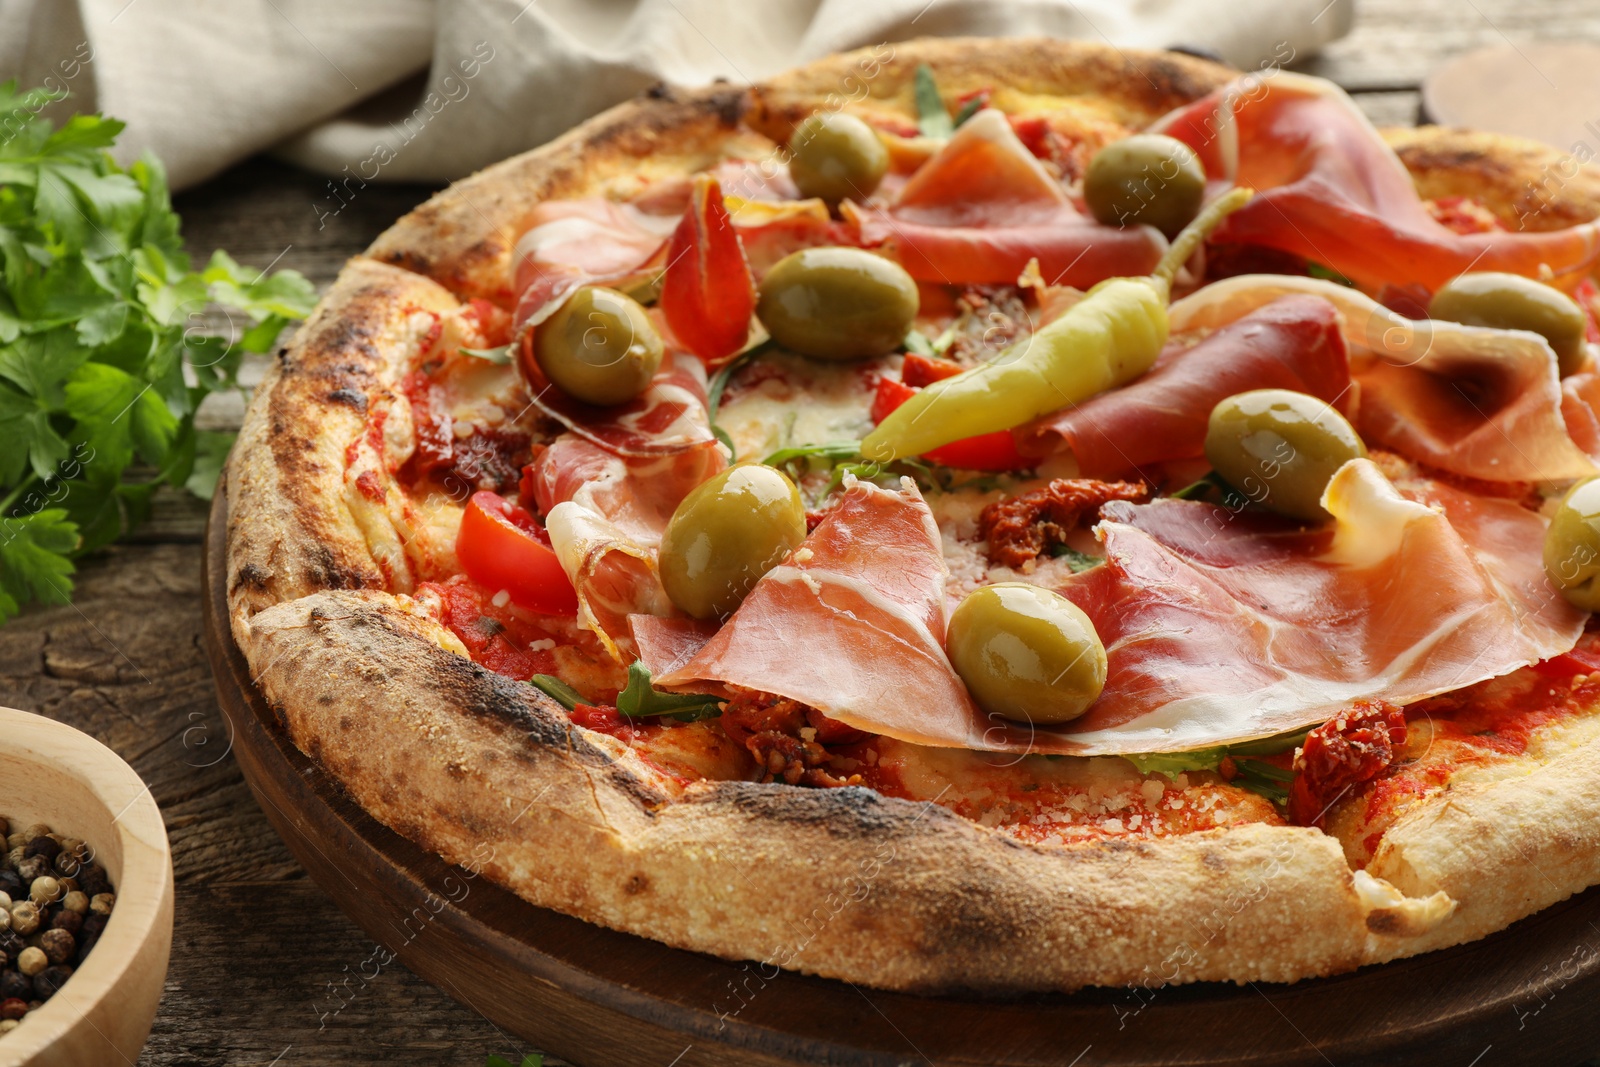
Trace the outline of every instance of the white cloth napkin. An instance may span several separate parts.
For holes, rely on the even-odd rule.
[[[69,89],[74,97],[46,113],[99,110],[129,123],[117,152],[130,160],[148,148],[164,159],[174,188],[195,184],[252,153],[268,149],[327,174],[373,180],[449,180],[540,143],[659,81],[695,86],[717,78],[746,83],[840,50],[921,36],[1044,35],[1101,40],[1128,47],[1199,46],[1245,69],[1303,58],[1349,30],[1356,0],[712,0],[0,0],[0,78]]]

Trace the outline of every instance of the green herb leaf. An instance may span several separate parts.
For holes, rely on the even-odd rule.
[[[906,335],[903,341],[903,346],[906,351],[926,357],[933,358],[937,355],[929,338],[918,330],[912,329]]]
[[[52,508],[17,517],[0,517],[0,623],[15,615],[23,604],[31,600],[52,604],[66,603],[70,599],[74,569],[70,556],[78,546],[78,531],[64,510]]]
[[[684,722],[719,716],[722,711],[722,698],[704,694],[682,694],[661,692],[652,687],[650,671],[639,662],[629,665],[627,687],[617,696],[616,707],[621,714],[631,717],[669,715]]]
[[[860,440],[854,440],[795,446],[779,450],[770,454],[761,461],[765,465],[779,467],[797,460],[815,458],[833,464],[858,457],[860,449]]]
[[[955,125],[941,97],[933,71],[927,64],[921,64],[916,69],[914,81],[914,94],[919,116],[918,125],[921,134],[931,138],[948,138],[953,134]]]
[[[1278,754],[1302,744],[1309,730],[1300,730],[1250,741],[1180,752],[1124,755],[1141,773],[1160,773],[1172,779],[1187,771],[1215,771],[1225,757],[1231,757],[1238,773],[1231,783],[1281,804],[1286,803],[1288,796],[1287,784],[1293,780],[1293,773],[1275,765],[1247,757]]]
[[[957,113],[954,119],[953,126],[958,128],[980,110],[987,105],[987,94],[979,94],[966,102]]]
[[[1310,277],[1331,281],[1344,286],[1352,288],[1357,287],[1353,281],[1340,273],[1315,262],[1307,262],[1307,272]]]
[[[1050,553],[1051,557],[1064,559],[1073,573],[1080,573],[1105,562],[1104,558],[1084,553],[1059,543],[1051,546]]]
[[[12,81],[0,86],[0,348],[0,556],[0,620],[31,600],[59,601],[70,589],[71,560],[113,540],[145,518],[160,485],[187,487],[201,496],[211,493],[231,436],[196,432],[195,412],[208,393],[235,386],[243,353],[268,349],[287,322],[306,316],[316,299],[314,287],[293,270],[266,274],[218,252],[201,272],[191,271],[160,163],[149,157],[123,169],[108,154],[123,124],[97,115],[77,115],[56,128],[37,111],[61,94],[40,90],[20,92]],[[208,330],[203,312],[221,303],[240,341]],[[157,473],[129,474],[134,460],[142,460]]]
[[[490,363],[498,365],[509,365],[513,358],[513,345],[509,343],[502,346],[486,349],[479,349],[462,347],[458,350],[464,355],[484,360]]]
[[[579,704],[589,703],[582,695],[555,676],[538,674],[530,678],[530,684],[559,703],[570,712]]]

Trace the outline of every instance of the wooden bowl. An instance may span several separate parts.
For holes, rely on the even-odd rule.
[[[161,815],[144,782],[120,757],[88,735],[42,716],[0,707],[0,814],[12,820],[13,831],[37,822],[88,843],[110,876],[117,902],[101,937],[78,970],[56,994],[0,1039],[0,1063],[3,1067],[127,1063],[136,1061],[149,1033],[164,985],[172,937],[174,886],[170,850]]]

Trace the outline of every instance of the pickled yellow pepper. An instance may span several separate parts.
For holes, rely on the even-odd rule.
[[[1130,381],[1148,371],[1159,355],[1168,337],[1168,300],[1172,278],[1205,238],[1226,216],[1252,198],[1252,190],[1237,187],[1207,206],[1175,240],[1149,277],[1107,279],[1094,286],[1078,304],[1024,341],[1005,350],[990,361],[931,384],[887,416],[861,443],[862,458],[880,462],[921,454],[964,438],[1010,429]]]

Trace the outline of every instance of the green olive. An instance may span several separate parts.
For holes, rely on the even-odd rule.
[[[1320,499],[1333,474],[1347,461],[1366,456],[1365,446],[1350,423],[1326,402],[1310,395],[1279,389],[1263,389],[1237,394],[1218,403],[1211,412],[1203,451],[1214,469],[1228,484],[1251,500],[1280,513],[1310,522],[1330,518]]]
[[[888,168],[889,156],[887,149],[872,128],[859,118],[838,112],[818,112],[797,125],[790,139],[789,173],[803,197],[820,197],[833,206],[846,199],[863,201],[877,188]]]
[[[1560,589],[1568,601],[1584,611],[1600,611],[1600,479],[1592,479],[1574,486],[1560,502],[1546,533],[1543,551],[1544,569],[1551,582]]]
[[[806,534],[804,506],[796,485],[777,469],[752,463],[728,468],[691,491],[678,506],[668,524],[659,549],[659,572],[668,597],[683,611],[698,619],[724,618],[734,611],[760,578],[802,543]]]
[[[870,358],[896,350],[919,312],[919,294],[915,283],[903,268],[888,259],[860,249],[841,247],[808,248],[788,255],[774,265],[760,283],[757,315],[778,345],[814,358],[843,361]]]
[[[624,294],[610,288],[586,287],[577,290],[552,317],[536,329],[534,349],[538,366],[548,380],[568,395],[587,404],[606,406],[624,403],[645,391],[663,359],[663,345],[643,306]]]
[[[1534,280],[1517,275],[1497,272],[1462,274],[1444,285],[1433,297],[1428,310],[1430,318],[1483,327],[1524,330],[1540,334],[1547,340],[1557,356],[1560,376],[1567,376],[1577,372],[1585,361],[1586,319],[1578,304],[1565,293]]]
[[[1073,603],[1055,592],[1025,583],[1000,583],[979,588],[964,598],[952,614],[947,629],[947,651],[952,664],[981,710],[1008,719],[1042,724],[1063,723],[1082,715],[1101,694],[1107,675],[1107,655],[1090,619]]]
[[[1099,222],[1108,225],[1149,224],[1172,239],[1199,213],[1205,192],[1206,174],[1198,157],[1190,147],[1174,138],[1158,134],[1138,134],[1105,145],[1094,155],[1085,174],[1083,194],[1090,211]]]

